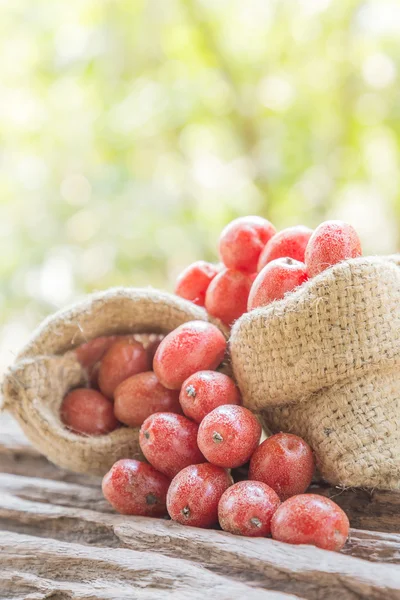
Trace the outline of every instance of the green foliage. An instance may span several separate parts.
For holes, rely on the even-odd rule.
[[[257,213],[270,218],[279,228],[300,222],[312,226],[327,217],[348,219],[360,230],[366,252],[389,252],[398,249],[400,103],[399,72],[400,7],[394,0],[136,0],[88,0],[48,0],[0,2],[0,305],[4,322],[23,322],[28,328],[46,314],[89,291],[115,285],[152,285],[170,288],[180,268],[197,258],[216,259],[217,236],[224,223],[239,215]]]

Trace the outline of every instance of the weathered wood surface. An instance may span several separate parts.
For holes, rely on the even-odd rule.
[[[326,552],[312,547],[281,544],[269,539],[251,539],[232,536],[220,531],[185,528],[169,521],[115,515],[102,497],[98,478],[72,474],[57,468],[38,455],[9,418],[0,416],[0,599],[36,600],[113,599],[203,598],[209,596],[218,599],[267,599],[306,598],[312,600],[340,600],[367,598],[400,599],[400,493],[340,490],[326,486],[315,486],[314,491],[334,498],[348,513],[352,526],[350,539],[341,553]]]

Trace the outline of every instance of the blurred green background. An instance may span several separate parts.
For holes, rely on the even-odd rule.
[[[268,217],[280,228],[299,223],[314,226],[326,218],[341,218],[354,224],[361,235],[366,253],[392,253],[400,247],[399,143],[400,139],[400,3],[396,0],[68,0],[0,0],[0,311],[0,366],[9,363],[33,326],[47,314],[90,291],[116,285],[153,285],[172,289],[177,272],[196,258],[215,260],[218,231],[233,217],[254,213]]]

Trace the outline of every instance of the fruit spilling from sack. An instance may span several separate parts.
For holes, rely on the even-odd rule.
[[[329,267],[345,260],[362,256],[361,244],[358,235],[352,226],[341,221],[327,221],[319,225],[315,231],[303,226],[290,227],[277,233],[273,225],[265,219],[254,215],[234,220],[223,229],[219,242],[219,253],[222,265],[211,264],[204,261],[198,261],[187,267],[178,277],[175,288],[176,294],[201,306],[205,306],[209,314],[222,320],[226,325],[231,326],[242,314],[280,299]]]

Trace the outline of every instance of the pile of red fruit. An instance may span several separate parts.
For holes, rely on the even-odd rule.
[[[162,339],[154,335],[145,345],[132,335],[99,337],[76,349],[77,358],[90,374],[91,388],[74,389],[65,397],[61,406],[61,419],[68,428],[82,435],[104,435],[121,426],[140,427],[139,439],[141,450],[148,463],[126,458],[115,463],[103,480],[103,493],[114,509],[123,514],[160,517],[167,516],[182,524],[197,527],[211,527],[219,524],[223,530],[239,535],[264,536],[271,534],[274,539],[295,544],[307,543],[331,550],[341,549],[348,536],[349,522],[344,512],[331,500],[315,494],[305,494],[311,482],[314,470],[313,452],[303,439],[288,433],[275,434],[260,444],[261,427],[255,415],[241,405],[240,392],[231,378],[218,370],[224,360],[227,344],[224,336],[216,326],[204,321],[191,321],[180,326]],[[222,231],[219,248],[224,267],[199,261],[188,267],[178,279],[175,293],[205,308],[229,326],[245,312],[279,299],[328,267],[341,261],[361,255],[361,246],[357,234],[351,226],[338,221],[324,222],[314,232],[302,226],[289,228],[277,233],[271,223],[259,217],[246,217],[232,222]],[[235,469],[248,464],[248,480],[234,481]]]
[[[290,227],[277,233],[273,225],[267,220],[257,216],[249,216],[234,220],[223,229],[219,241],[219,253],[222,265],[211,264],[204,261],[197,261],[186,268],[177,279],[175,290],[176,294],[201,306],[205,306],[210,314],[221,319],[228,327],[245,312],[283,298],[285,294],[292,291],[327,268],[342,261],[362,255],[361,244],[357,234],[352,226],[340,221],[325,221],[315,231],[303,226]]]

